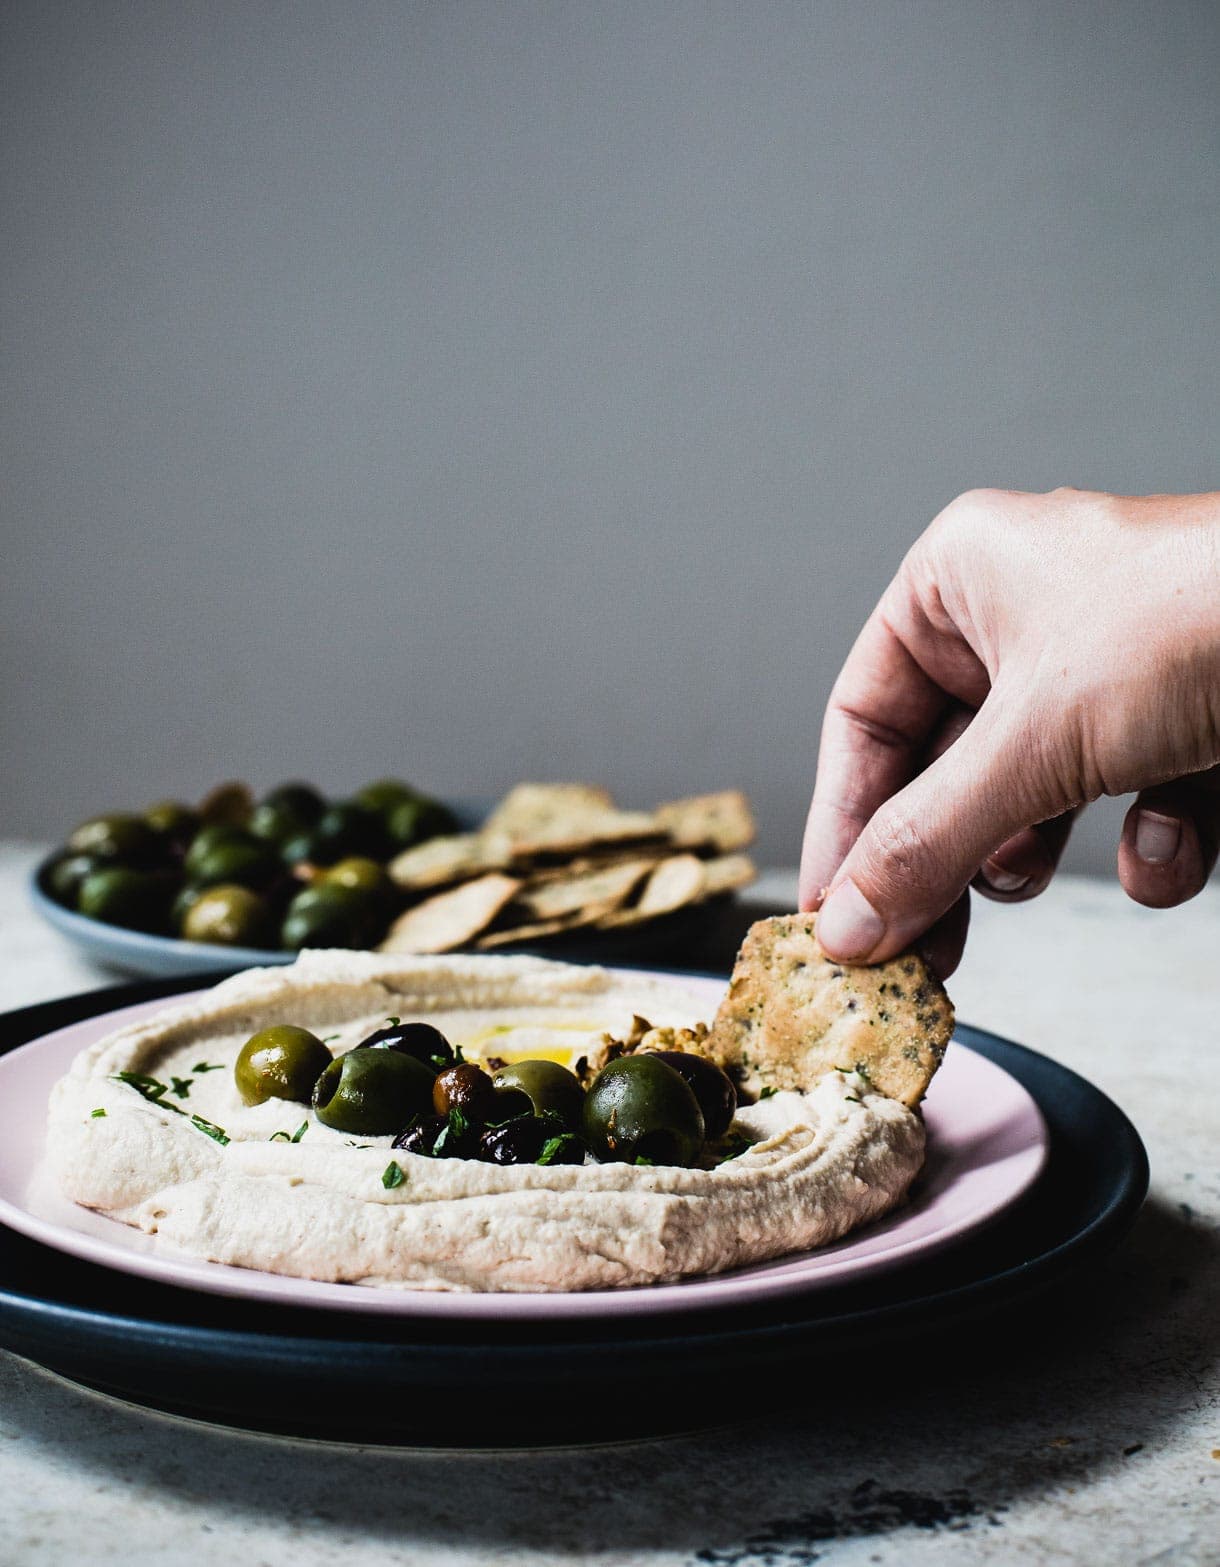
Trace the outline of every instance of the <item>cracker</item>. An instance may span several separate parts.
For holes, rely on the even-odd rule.
[[[513,837],[527,836],[559,815],[581,810],[613,809],[614,802],[608,792],[601,787],[582,783],[522,783],[515,786],[495,808],[484,824],[486,830],[503,832]]]
[[[590,904],[566,916],[516,925],[489,932],[477,940],[476,945],[480,950],[492,950],[499,947],[524,942],[535,942],[559,934],[596,924],[603,915],[612,911],[617,906],[613,901],[597,904]]]
[[[613,911],[598,920],[599,929],[634,925],[673,911],[700,900],[704,894],[705,878],[703,862],[691,854],[678,854],[660,861],[651,872],[639,898],[633,907]]]
[[[464,879],[491,870],[503,869],[510,863],[511,851],[507,839],[484,831],[434,837],[404,851],[391,861],[387,868],[392,878],[402,887],[421,890]]]
[[[603,866],[566,870],[561,874],[548,876],[523,888],[518,900],[537,919],[543,920],[568,917],[593,904],[605,905],[603,912],[608,912],[624,903],[653,867],[655,861],[649,857],[610,862]]]
[[[511,842],[514,862],[544,856],[570,856],[603,845],[664,839],[665,832],[652,812],[619,811],[606,791],[584,784],[522,784],[512,789],[484,824],[484,832],[504,834]]]
[[[708,1042],[708,1052],[728,1069],[738,1071],[750,1087],[802,1088],[834,1068],[860,1071],[877,1091],[913,1107],[923,1096],[953,1032],[954,1012],[943,987],[919,956],[910,951],[882,965],[850,968],[825,956],[817,942],[813,915],[791,915],[761,920],[750,927],[738,956],[727,993],[720,1006]]]
[[[387,952],[442,953],[463,946],[487,928],[523,885],[519,879],[492,872],[425,900],[396,918],[378,949]]]
[[[747,797],[739,790],[726,790],[683,798],[665,803],[656,808],[655,815],[675,846],[683,848],[712,848],[720,855],[745,848],[754,840],[755,823]]]
[[[748,855],[737,853],[732,853],[703,861],[704,883],[704,897],[711,897],[749,885],[757,875],[756,867]]]

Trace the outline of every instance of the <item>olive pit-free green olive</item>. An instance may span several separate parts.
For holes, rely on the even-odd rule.
[[[380,1135],[401,1130],[413,1116],[432,1115],[433,1071],[416,1059],[390,1050],[353,1049],[334,1059],[320,1075],[313,1089],[312,1105],[321,1123],[336,1130],[363,1135]]]
[[[707,1058],[690,1052],[672,1051],[660,1051],[653,1053],[682,1076],[696,1097],[703,1115],[706,1138],[710,1140],[722,1137],[731,1123],[737,1107],[736,1089],[731,1080],[716,1063]]]
[[[60,903],[70,908],[76,908],[81,884],[86,876],[106,863],[94,854],[62,854],[48,868],[45,874],[46,885],[52,896]]]
[[[276,1025],[257,1032],[246,1041],[235,1063],[234,1080],[244,1102],[248,1105],[260,1104],[272,1097],[308,1104],[311,1100],[315,1085],[322,1074],[332,1064],[332,1056],[324,1043],[308,1030],[294,1025]]]
[[[203,889],[191,889],[193,895],[182,916],[179,927],[183,939],[202,943],[257,948],[269,948],[275,945],[275,929],[271,911],[265,899],[248,888],[234,884],[219,884]]]
[[[354,797],[356,802],[380,814],[386,814],[404,801],[420,798],[417,791],[402,780],[387,777],[371,782],[360,789]]]
[[[328,866],[350,856],[365,856],[375,859],[385,858],[391,846],[379,814],[353,801],[332,803],[313,826],[313,852],[311,857],[316,863]]]
[[[254,807],[248,826],[248,831],[256,837],[274,845],[279,846],[309,830],[312,821],[298,812],[287,803],[264,800]]]
[[[399,889],[381,864],[367,857],[349,856],[322,871],[318,879],[319,884],[344,886],[365,894],[389,913],[396,907],[400,898]]]
[[[432,837],[457,832],[458,826],[456,818],[450,810],[439,802],[423,797],[416,797],[402,801],[387,812],[386,823],[394,849],[403,849]]]
[[[594,1156],[601,1161],[687,1166],[697,1161],[704,1139],[704,1121],[697,1099],[684,1078],[654,1054],[634,1054],[615,1059],[599,1072],[586,1095],[582,1123],[585,1140]]]
[[[575,1131],[580,1128],[585,1094],[575,1074],[557,1062],[544,1059],[511,1062],[493,1073],[492,1083],[503,1104],[510,1106],[516,1101],[520,1104],[520,1111],[505,1107],[503,1116],[493,1116],[488,1119],[503,1119],[516,1113],[531,1113],[537,1116],[548,1115],[558,1118],[566,1130]]]
[[[262,803],[285,808],[307,824],[312,824],[321,816],[326,807],[326,802],[320,793],[309,784],[296,781],[281,784],[269,791],[263,798]]]
[[[372,945],[384,927],[382,912],[366,893],[350,887],[318,881],[306,887],[293,898],[285,915],[281,929],[281,945],[291,949],[299,949],[307,946],[360,948]]]
[[[200,887],[228,883],[258,888],[268,885],[281,871],[281,860],[270,846],[248,835],[217,843],[203,852],[197,852],[196,842],[187,853],[184,869],[189,880]]]
[[[127,928],[153,933],[165,931],[168,923],[170,889],[164,875],[123,866],[110,865],[94,870],[81,881],[77,899],[77,910],[85,916]]]
[[[82,822],[67,839],[67,849],[72,852],[90,854],[101,860],[140,863],[155,857],[158,849],[157,835],[143,818],[125,813],[111,813]]]
[[[163,800],[150,805],[144,813],[144,820],[160,837],[180,845],[187,844],[200,829],[201,819],[197,811],[184,803],[173,800]]]

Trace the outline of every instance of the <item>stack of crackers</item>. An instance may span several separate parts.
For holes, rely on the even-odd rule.
[[[390,928],[379,949],[393,952],[438,953],[462,949],[488,950],[545,939],[581,929],[607,930],[640,924],[747,885],[757,873],[744,848],[754,839],[754,821],[746,796],[736,789],[670,801],[650,811],[621,811],[603,788],[581,783],[544,784],[524,783],[513,788],[477,831],[433,838],[400,854],[387,870],[412,903]]]

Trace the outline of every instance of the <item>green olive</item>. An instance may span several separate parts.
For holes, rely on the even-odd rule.
[[[198,837],[186,855],[184,870],[189,880],[201,887],[224,883],[255,887],[266,886],[281,871],[281,862],[271,847],[244,833],[216,843],[200,851]]]
[[[381,912],[365,892],[347,886],[319,881],[306,887],[294,897],[288,908],[281,928],[281,944],[287,948],[320,947],[362,948],[372,945],[384,928],[384,919]]]
[[[319,864],[329,866],[344,858],[355,855],[384,860],[391,848],[384,825],[378,814],[355,802],[338,802],[330,805],[313,827],[313,854],[309,857]]]
[[[575,1074],[557,1062],[539,1059],[511,1063],[497,1070],[492,1079],[496,1091],[509,1102],[524,1100],[521,1109],[537,1116],[550,1115],[559,1118],[566,1130],[575,1131],[580,1129],[585,1095],[580,1083]],[[501,1120],[515,1112],[507,1107],[504,1117],[488,1117]]]
[[[275,944],[275,930],[271,912],[264,898],[244,886],[220,884],[203,889],[191,888],[192,896],[179,925],[183,939],[202,943],[255,948],[272,948]]]
[[[187,844],[199,830],[201,820],[198,812],[181,802],[166,799],[149,806],[144,813],[144,820],[161,838],[180,844]]]
[[[308,1030],[294,1025],[277,1025],[259,1031],[247,1040],[238,1057],[234,1069],[234,1081],[244,1102],[253,1106],[274,1097],[309,1104],[316,1082],[332,1062],[332,1056],[324,1043]]]
[[[138,863],[155,857],[158,847],[156,834],[146,821],[138,816],[122,813],[112,813],[85,821],[75,829],[66,843],[70,852],[91,854],[102,860]]]
[[[405,801],[419,799],[418,791],[401,780],[391,778],[382,778],[366,785],[353,796],[356,802],[380,814],[386,814]]]
[[[354,1049],[335,1059],[324,1070],[314,1086],[312,1102],[319,1121],[338,1131],[367,1135],[379,1135],[400,1131],[413,1116],[432,1114],[432,1093],[435,1075],[429,1067],[411,1057],[390,1050]]]
[[[280,847],[290,839],[309,830],[310,820],[284,802],[263,801],[254,807],[248,826],[249,832],[258,838]]]
[[[81,881],[76,905],[80,913],[88,917],[124,927],[152,933],[163,932],[167,929],[170,889],[166,879],[161,875],[124,866],[107,866],[93,871]]]
[[[401,850],[429,838],[458,831],[458,823],[452,812],[439,802],[421,797],[403,801],[389,811],[386,818],[390,838],[395,849]]]
[[[199,813],[204,823],[210,825],[244,826],[248,822],[254,803],[253,795],[248,785],[241,781],[227,781],[213,788],[200,803]]]
[[[737,1107],[737,1096],[735,1086],[726,1074],[710,1059],[690,1052],[672,1051],[654,1052],[657,1059],[662,1060],[682,1076],[696,1097],[704,1119],[705,1135],[709,1140],[722,1137],[731,1123]]]
[[[621,1057],[605,1066],[593,1081],[585,1100],[583,1119],[584,1138],[595,1157],[601,1161],[689,1166],[697,1160],[704,1140],[704,1120],[696,1097],[682,1076],[655,1055],[640,1054]]]
[[[366,895],[389,915],[398,905],[400,897],[399,889],[383,867],[376,861],[366,857],[352,856],[341,860],[323,871],[318,879],[319,884],[344,886]]]
[[[305,862],[312,863],[316,862],[317,840],[315,831],[311,828],[291,835],[278,845],[281,860],[290,867]]]
[[[106,863],[93,854],[68,854],[58,857],[46,870],[44,877],[47,889],[58,902],[70,908],[76,908],[82,881],[92,872]]]
[[[170,912],[170,921],[172,928],[180,933],[189,910],[205,890],[194,884],[188,882],[181,887],[174,897]]]
[[[302,782],[289,782],[277,786],[265,795],[262,803],[270,806],[281,807],[290,812],[307,825],[316,821],[323,813],[326,807],[326,802],[320,793],[310,785]]]
[[[244,828],[226,824],[214,824],[201,827],[189,844],[184,862],[184,868],[189,877],[193,865],[210,854],[215,848],[236,843],[248,845],[258,842]]]

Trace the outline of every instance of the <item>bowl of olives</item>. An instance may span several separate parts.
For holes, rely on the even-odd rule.
[[[348,798],[329,798],[307,782],[283,783],[257,798],[245,784],[222,784],[197,805],[166,800],[135,812],[112,812],[83,821],[32,874],[28,891],[37,912],[86,954],[114,969],[155,977],[291,962],[302,947],[375,947],[401,908],[401,894],[385,867],[395,855],[432,837],[478,825],[486,808],[468,803],[445,805],[395,778],[370,783]]]

